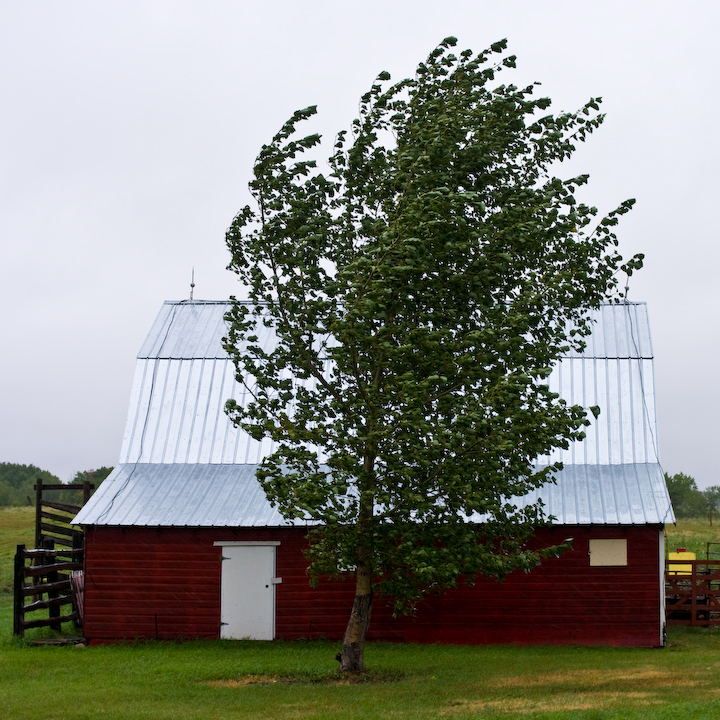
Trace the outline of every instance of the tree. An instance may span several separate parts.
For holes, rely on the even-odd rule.
[[[704,498],[709,519],[710,525],[712,525],[714,514],[717,518],[717,515],[720,510],[720,486],[711,486],[702,491],[703,498]]]
[[[315,106],[296,112],[259,154],[250,187],[256,205],[239,211],[227,233],[232,268],[249,290],[249,303],[233,300],[226,346],[252,399],[245,407],[229,400],[228,415],[257,439],[272,437],[278,450],[265,459],[256,473],[268,497],[286,517],[312,520],[308,554],[311,582],[355,568],[356,595],[340,655],[342,670],[362,670],[364,642],[375,592],[392,599],[397,612],[411,611],[418,598],[480,575],[501,578],[516,569],[528,570],[562,547],[527,549],[533,529],[547,520],[539,503],[520,510],[511,501],[548,481],[550,468],[535,469],[535,458],[583,436],[587,409],[565,404],[545,384],[552,365],[564,348],[579,348],[589,331],[587,311],[617,292],[616,273],[641,267],[641,255],[622,266],[613,227],[634,201],[628,201],[596,223],[597,209],[577,202],[573,194],[588,176],[559,180],[550,170],[601,124],[597,97],[576,113],[544,114],[551,100],[533,97],[534,88],[496,84],[497,74],[516,65],[503,40],[481,54],[452,54],[455,38],[448,38],[418,67],[416,76],[391,85],[384,71],[363,97],[351,133],[339,132],[326,176],[306,154],[320,143],[319,135],[297,136],[297,126],[316,112]],[[266,350],[257,339],[260,322],[274,329],[278,346]]]
[[[704,495],[698,488],[695,479],[683,473],[678,473],[672,476],[665,473],[665,479],[670,497],[676,516],[685,518],[692,517],[702,517],[708,512],[709,506],[708,502],[710,498]]]
[[[0,462],[0,506],[24,506],[34,504],[35,492],[34,486],[37,480],[42,479],[44,483],[55,484],[60,482],[59,478],[48,471],[39,468],[31,464],[29,465],[13,463]]]
[[[86,480],[94,486],[93,493],[97,490],[99,486],[113,470],[113,466],[102,466],[97,469],[91,469],[83,471],[76,471],[70,483],[77,484],[83,484]],[[51,500],[75,504],[82,505],[84,500],[84,495],[82,490],[60,490],[58,491],[49,491],[47,497]]]

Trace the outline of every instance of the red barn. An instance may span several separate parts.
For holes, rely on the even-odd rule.
[[[138,356],[120,462],[75,520],[86,528],[84,635],[92,642],[135,638],[216,637],[269,639],[341,638],[353,602],[354,583],[326,582],[314,589],[309,587],[304,556],[306,526],[287,523],[266,498],[254,475],[258,463],[272,448],[231,425],[222,409],[228,397],[244,403],[244,391],[223,348],[225,302],[186,301],[165,303]],[[536,542],[545,545],[573,537],[573,549],[528,574],[514,573],[501,583],[485,579],[423,600],[415,617],[395,619],[380,597],[374,608],[368,639],[420,642],[558,644],[662,645],[664,624],[664,523],[675,521],[658,458],[652,355],[646,307],[642,302],[603,306],[595,315],[594,330],[583,353],[561,357],[550,378],[551,385],[569,402],[603,408],[584,440],[537,463],[563,461],[564,469],[548,484],[525,499],[529,502],[541,497],[555,524],[536,533]],[[266,347],[273,343],[272,331],[264,330]]]

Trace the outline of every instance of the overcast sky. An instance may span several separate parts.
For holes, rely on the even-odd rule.
[[[317,103],[320,115],[312,127],[330,138],[355,118],[358,98],[382,69],[401,80],[448,34],[477,51],[504,37],[518,60],[518,70],[505,77],[519,85],[538,79],[554,110],[575,110],[591,96],[602,96],[607,121],[560,174],[590,173],[592,183],[583,198],[607,212],[631,196],[638,204],[619,226],[622,254],[646,253],[646,267],[630,281],[630,300],[647,300],[654,344],[661,459],[666,472],[694,475],[700,487],[720,484],[714,453],[718,423],[718,212],[720,144],[717,133],[719,68],[717,38],[720,4],[713,2],[515,0],[434,2],[423,0],[269,2],[158,0],[94,2],[35,0],[0,4],[0,444],[0,461],[35,464],[69,480],[76,471],[118,462],[136,355],[163,301],[187,298],[192,267],[196,274],[196,299],[220,299],[243,292],[227,268],[224,231],[245,200],[254,156],[294,110]]]

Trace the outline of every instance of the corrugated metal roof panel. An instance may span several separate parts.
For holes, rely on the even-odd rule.
[[[200,527],[245,527],[290,525],[268,501],[255,475],[257,465],[203,464],[170,463],[120,464],[104,482],[76,517],[76,523],[119,526]]]
[[[225,402],[232,397],[242,406],[249,400],[247,390],[235,381],[235,369],[221,345],[227,330],[224,320],[228,302],[190,301],[164,304],[138,357],[119,469],[106,481],[88,508],[79,517],[93,517],[104,524],[155,524],[213,526],[242,524],[280,523],[281,517],[271,515],[262,491],[254,478],[255,466],[274,449],[269,441],[257,442],[229,421],[224,411]],[[565,467],[557,483],[541,491],[549,512],[569,524],[662,522],[670,507],[664,504],[667,494],[658,462],[652,351],[645,303],[604,305],[592,315],[596,321],[584,354],[570,353],[559,360],[548,381],[551,388],[572,404],[601,407],[601,414],[587,429],[587,438],[538,461],[547,464],[562,460]],[[258,333],[265,350],[271,350],[276,340],[272,331],[262,327]],[[232,494],[241,485],[242,502]]]
[[[142,358],[170,358],[181,359],[204,358],[226,358],[227,354],[222,347],[222,339],[228,333],[224,317],[229,308],[229,301],[188,301],[177,302],[167,301],[163,305],[137,357]],[[590,313],[593,331],[586,340],[587,346],[583,353],[569,351],[566,357],[605,358],[652,358],[652,345],[646,303],[605,304]],[[276,342],[275,332],[261,324],[256,329],[262,348],[271,350]]]
[[[590,417],[591,425],[585,429],[586,440],[571,443],[568,450],[557,449],[548,457],[539,460],[548,464],[560,461],[566,464],[604,464],[651,463],[659,462],[654,386],[653,359],[628,358],[564,357],[556,365],[548,380],[551,389],[567,401],[588,408],[597,406],[601,409],[598,418]]]
[[[228,328],[224,318],[231,305],[226,301],[187,301],[177,302],[168,301],[164,303],[137,357],[141,359],[157,358],[172,359],[228,358],[227,354],[222,345],[223,338],[228,334]],[[260,323],[256,330],[262,348],[273,348],[276,341],[274,332]]]
[[[201,358],[187,359],[139,358],[137,362],[127,421],[120,456],[120,463],[136,462],[169,463],[258,463],[265,456],[274,451],[274,444],[267,440],[260,442],[254,440],[244,431],[234,426],[225,412],[225,403],[232,398],[243,408],[252,398],[246,388],[235,381],[235,368],[229,358]],[[311,385],[313,380],[303,381]]]
[[[208,344],[211,327],[217,347],[204,346],[205,357],[198,356],[200,342],[183,345],[179,337],[171,343],[161,343],[156,327],[151,334],[155,339],[145,345],[162,346],[159,356],[138,358],[120,462],[256,463],[274,449],[269,441],[259,443],[231,424],[224,410],[226,400],[233,399],[242,407],[251,399],[245,387],[235,382],[235,369],[228,357],[217,349],[223,332],[219,330],[226,307],[224,303],[205,303],[200,305],[165,306],[161,316],[167,330],[176,324],[190,331],[190,324]],[[622,333],[643,323],[626,321],[628,311],[645,318],[644,305],[603,306],[600,320],[596,326],[602,337],[597,341],[591,336],[587,355],[562,357],[548,379],[551,388],[567,401],[584,407],[599,406],[602,411],[586,430],[586,440],[571,444],[568,450],[559,449],[539,461],[549,463],[560,461],[566,464],[613,464],[658,462],[658,451],[652,358],[634,357],[616,357],[618,344],[627,351],[627,338]],[[609,357],[596,357],[600,344],[606,348]],[[622,341],[609,339],[616,330]],[[174,320],[169,314],[168,307],[177,312]],[[637,335],[639,346],[649,344]],[[194,317],[192,323],[185,321],[185,315]],[[271,339],[267,333],[268,348]]]
[[[577,525],[598,524],[621,525],[663,524],[675,521],[661,466],[656,463],[627,463],[610,465],[566,465],[563,470],[555,473],[556,483],[546,485],[513,502],[519,506],[542,500],[547,514],[557,517],[555,524]]]
[[[75,519],[76,524],[124,526],[195,527],[250,527],[290,525],[268,501],[255,475],[258,465],[178,464],[145,463],[118,465]],[[524,497],[513,499],[514,504],[521,506],[542,500],[547,514],[555,517],[554,524],[589,525],[594,524],[627,525],[659,524],[675,522],[661,468],[656,464],[626,464],[619,465],[569,466],[555,474],[556,483],[548,483]]]
[[[586,338],[586,349],[581,353],[571,351],[567,353],[567,357],[604,358],[652,358],[653,356],[647,308],[646,304],[641,302],[624,302],[601,305],[599,309],[591,312],[590,317],[592,321],[592,334]]]

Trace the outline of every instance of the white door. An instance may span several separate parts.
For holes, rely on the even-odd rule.
[[[240,544],[235,545],[222,543],[221,599],[221,638],[268,640],[274,640],[275,576],[275,547],[270,545]]]

